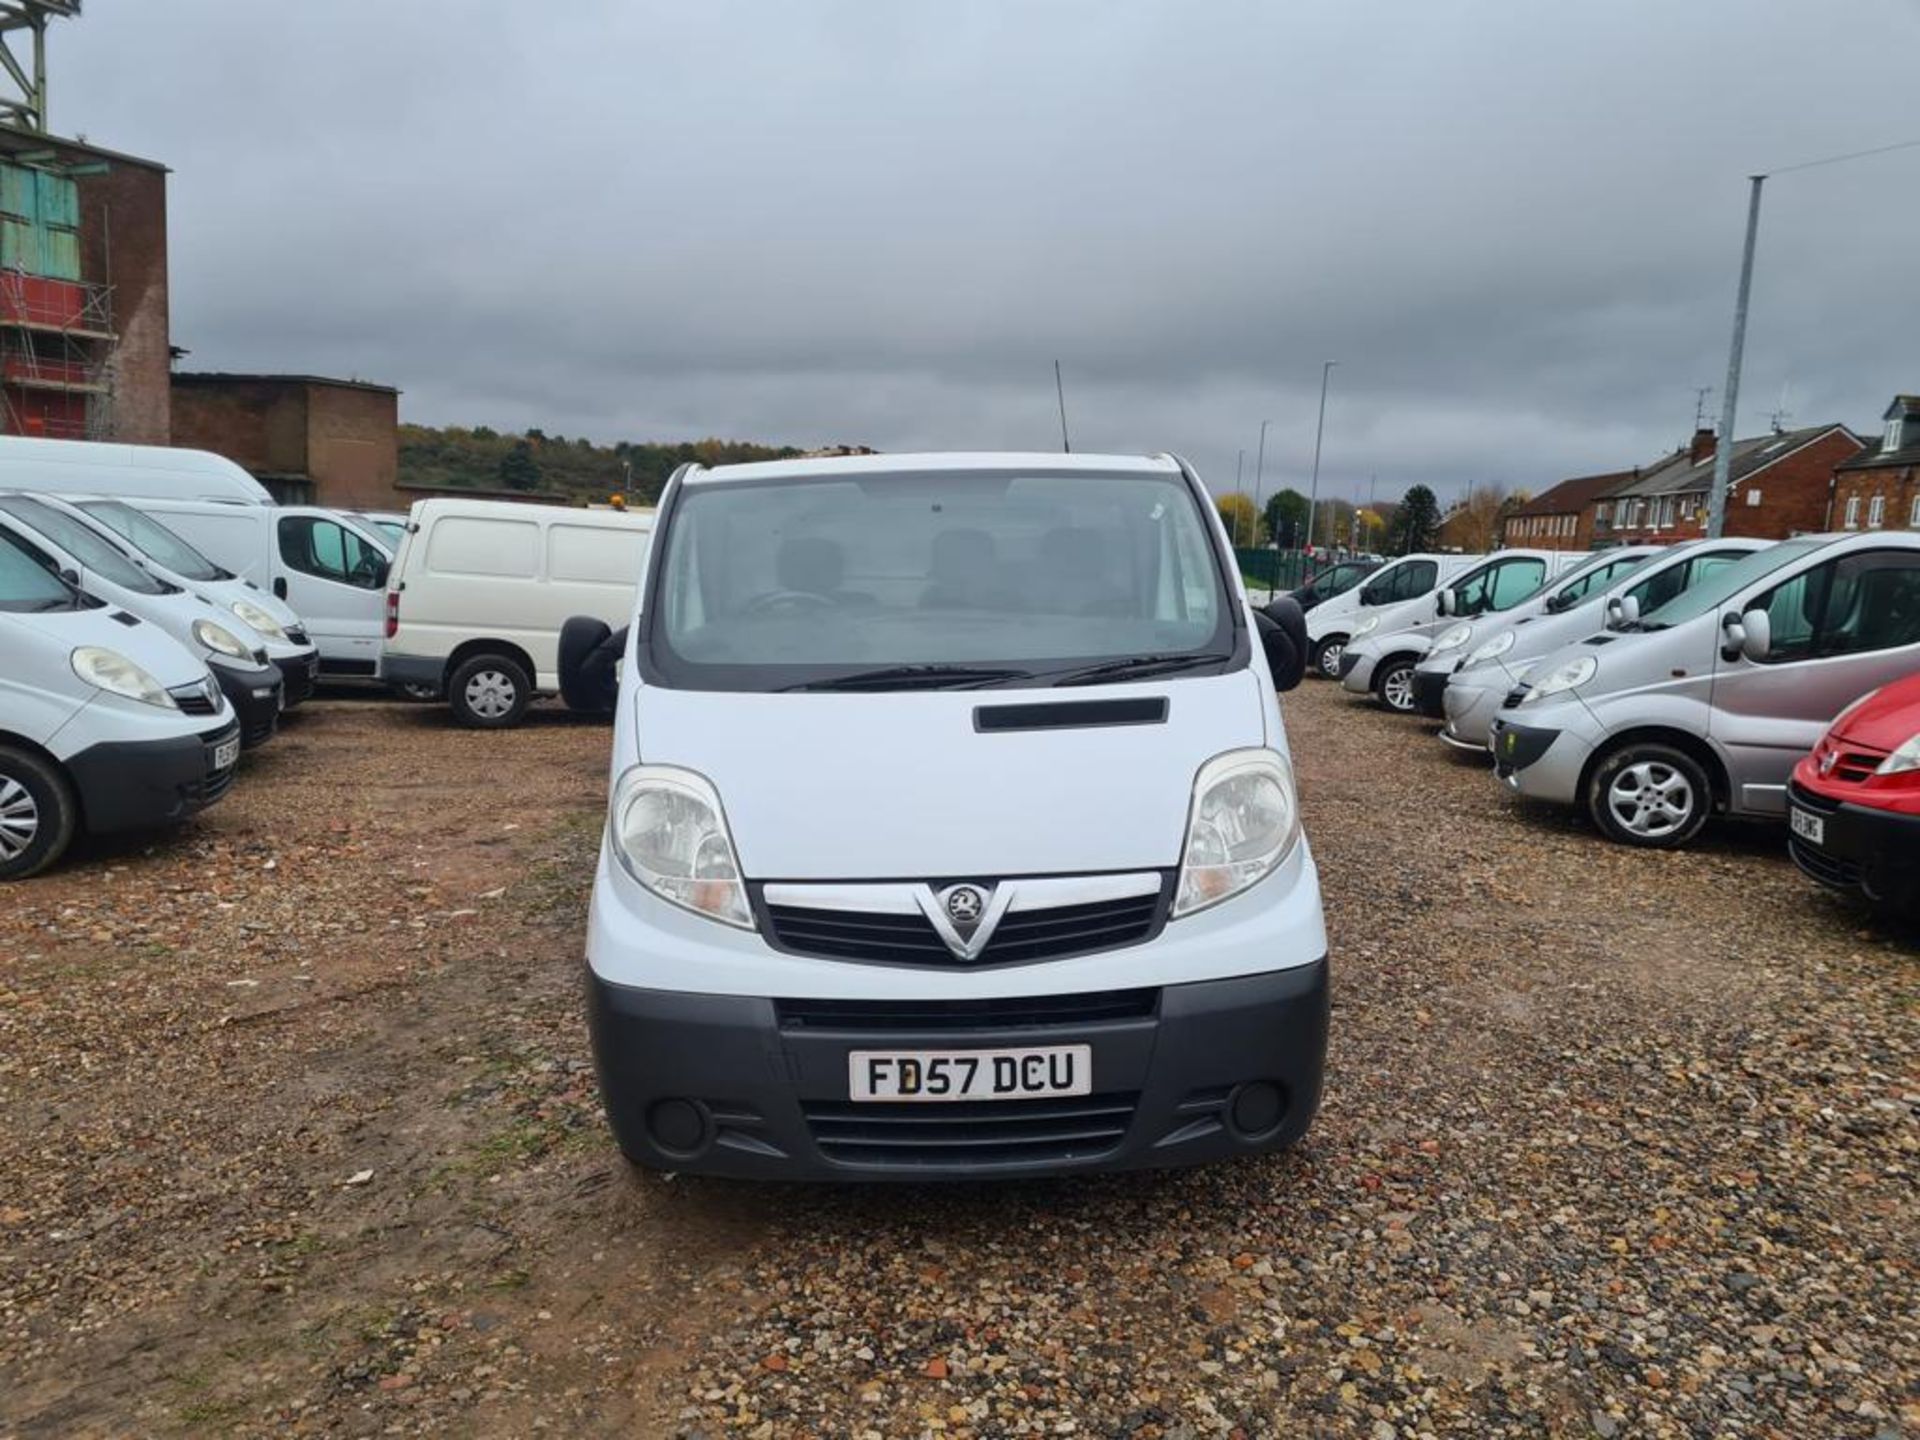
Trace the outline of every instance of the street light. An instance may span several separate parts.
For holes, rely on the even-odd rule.
[[[1258,544],[1258,529],[1260,513],[1260,498],[1263,486],[1264,460],[1264,448],[1266,433],[1272,421],[1264,419],[1261,423],[1256,460],[1256,475],[1254,505],[1254,518],[1252,543]]]
[[[1330,372],[1339,362],[1330,360],[1323,362],[1323,373],[1310,488],[1310,505],[1307,547],[1311,551],[1317,516],[1317,486],[1320,463],[1325,410]]]
[[[1774,171],[1751,175],[1749,205],[1720,425],[1715,451],[1714,475],[1710,492],[1706,536],[1716,540],[1723,535],[1737,412],[1737,402],[1763,183],[1771,174],[1776,175],[1836,164],[1920,146],[1918,139],[1793,165]]]

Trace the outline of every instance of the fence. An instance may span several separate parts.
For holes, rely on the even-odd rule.
[[[1263,591],[1296,589],[1301,585],[1308,563],[1307,558],[1301,551],[1286,551],[1263,547],[1236,547],[1235,552],[1240,570],[1249,588]]]

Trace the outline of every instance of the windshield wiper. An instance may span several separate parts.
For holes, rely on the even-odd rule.
[[[906,664],[861,671],[780,687],[780,691],[884,690],[926,688],[963,688],[970,685],[1028,677],[1029,672],[1017,669],[939,664]]]
[[[1133,677],[1154,673],[1167,673],[1207,665],[1228,663],[1232,655],[1220,653],[1183,653],[1134,656],[1051,673],[1056,687],[1087,684],[1122,675]]]

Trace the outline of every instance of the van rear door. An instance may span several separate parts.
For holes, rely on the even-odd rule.
[[[384,625],[384,594],[392,556],[370,530],[356,526],[335,513],[315,507],[287,506],[266,510],[272,524],[272,591],[299,612],[319,653],[323,674],[372,677],[377,671]]]

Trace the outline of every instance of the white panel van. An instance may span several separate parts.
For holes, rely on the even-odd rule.
[[[558,647],[561,628],[570,617],[595,617],[613,625],[625,623],[643,575],[652,523],[652,512],[578,509],[509,502],[437,498],[414,504],[387,595],[381,675],[391,686],[432,687],[444,693],[456,717],[469,727],[501,728],[519,724],[533,696],[560,690]]]
[[[378,671],[383,597],[393,556],[375,527],[320,507],[244,505],[164,498],[134,497],[131,504],[158,519],[214,562],[285,601],[298,613],[319,653],[321,677],[373,679]]]
[[[127,498],[138,497],[192,499],[264,506],[273,504],[272,494],[244,469],[224,456],[201,450],[9,436],[0,436],[0,486],[63,495],[85,494]]]

